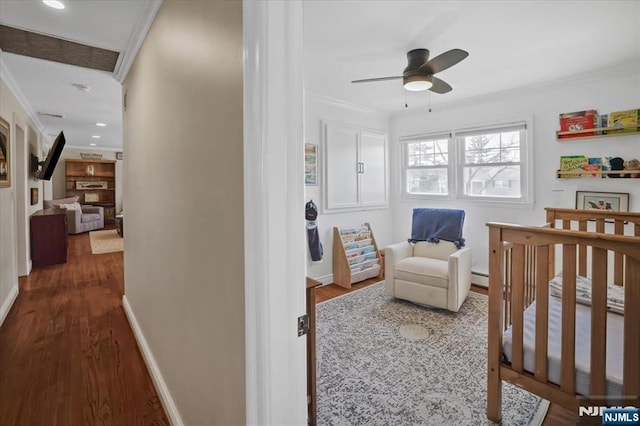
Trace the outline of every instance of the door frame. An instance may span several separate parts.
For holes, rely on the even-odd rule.
[[[306,261],[304,207],[304,173],[303,12],[303,3],[298,1],[257,1],[243,0],[244,66],[244,180],[246,389],[246,425],[265,424],[299,425],[307,423],[306,366],[306,338],[297,336],[297,318],[306,312],[305,289]]]
[[[13,135],[15,135],[15,163],[16,225],[17,232],[16,235],[17,250],[16,263],[18,276],[26,276],[30,274],[31,268],[30,243],[30,228],[28,218],[28,177],[29,173],[28,168],[28,163],[29,147],[28,138],[29,128],[25,120],[21,116],[14,112],[13,115]],[[21,140],[16,136],[18,135],[17,128],[19,127],[23,133]]]

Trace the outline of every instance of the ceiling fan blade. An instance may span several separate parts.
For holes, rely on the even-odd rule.
[[[404,76],[393,76],[389,77],[385,77],[375,78],[356,80],[352,81],[352,83],[372,82],[379,81],[395,80],[404,78],[402,77]]]
[[[434,74],[442,71],[458,63],[467,57],[469,53],[463,50],[459,49],[452,49],[432,59],[420,68],[426,70],[430,74]]]
[[[435,77],[431,77],[432,79],[433,84],[431,88],[429,90],[433,92],[441,94],[446,93],[452,90],[452,87],[447,83],[442,80]]]

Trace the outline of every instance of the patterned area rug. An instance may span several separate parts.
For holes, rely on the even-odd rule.
[[[478,425],[492,424],[486,417],[487,328],[488,297],[471,292],[457,315],[445,310],[426,308],[386,296],[383,282],[317,305],[318,425]],[[509,384],[503,384],[502,425],[540,425],[549,406],[547,401]]]
[[[123,239],[118,235],[116,229],[110,230],[93,231],[89,232],[92,254],[100,254],[114,252],[123,251]]]

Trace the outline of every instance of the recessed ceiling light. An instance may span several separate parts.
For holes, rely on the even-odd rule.
[[[43,3],[48,6],[57,9],[63,9],[66,7],[65,6],[61,1],[57,0],[43,0]]]
[[[108,126],[106,125],[108,124],[99,122],[94,124],[97,126],[102,127]]]
[[[97,139],[101,138],[100,137],[99,135],[93,135],[92,138]]]
[[[89,92],[91,89],[91,87],[85,84],[76,83],[72,83],[72,87],[73,86],[79,90],[85,92]]]
[[[96,146],[96,143],[91,143],[88,145],[92,146]]]

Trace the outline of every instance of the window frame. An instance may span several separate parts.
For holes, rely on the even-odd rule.
[[[451,199],[455,188],[455,182],[454,184],[455,175],[452,171],[451,163],[456,161],[455,147],[453,143],[453,136],[451,132],[439,132],[434,133],[404,137],[400,139],[401,150],[401,157],[400,161],[401,167],[401,186],[400,190],[403,198],[416,198],[420,199],[424,198],[444,200]],[[447,194],[441,194],[409,193],[407,189],[407,171],[411,169],[417,170],[424,169],[442,169],[446,170],[447,176]],[[447,165],[419,166],[409,166],[408,161],[408,148],[409,144],[416,143],[442,140],[447,139]]]
[[[494,124],[407,136],[399,138],[400,146],[400,189],[400,198],[409,199],[455,200],[465,201],[475,204],[503,204],[513,206],[532,206],[534,202],[534,180],[532,118],[503,121]],[[511,129],[517,129],[521,131],[520,146],[520,162],[507,162],[520,167],[520,197],[486,196],[468,195],[464,193],[464,172],[466,167],[473,167],[473,164],[466,164],[464,141],[463,137],[471,134],[494,133],[498,131],[507,131]],[[407,191],[408,149],[408,144],[418,142],[440,139],[444,137],[448,138],[448,163],[447,167],[448,189],[448,195],[428,194],[412,194]],[[410,167],[413,168],[442,168],[437,166]],[[503,165],[508,163],[504,162],[494,164]],[[493,165],[487,162],[487,166]]]

